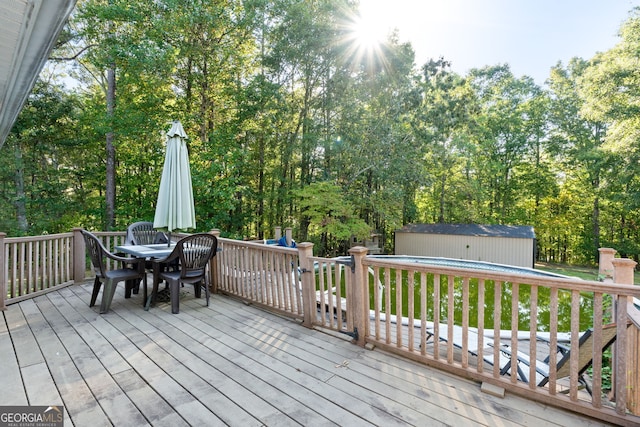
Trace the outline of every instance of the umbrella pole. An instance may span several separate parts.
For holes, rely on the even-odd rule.
[[[171,245],[171,231],[168,231],[168,241],[167,246],[170,247]]]

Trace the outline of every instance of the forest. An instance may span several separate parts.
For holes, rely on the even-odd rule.
[[[220,229],[223,236],[242,239],[271,238],[275,226],[292,227],[294,240],[314,242],[314,254],[328,256],[345,254],[351,238],[362,239],[379,232],[387,253],[393,253],[393,232],[405,224],[421,222],[534,225],[540,261],[576,264],[595,263],[599,247],[614,247],[622,256],[640,259],[640,9],[631,9],[619,31],[619,42],[610,50],[550,67],[548,78],[542,87],[529,76],[514,76],[508,64],[487,65],[458,75],[447,58],[434,58],[416,65],[413,48],[393,33],[377,47],[356,44],[352,31],[359,4],[350,0],[80,0],[0,153],[0,230],[12,236],[69,232],[74,226],[97,230],[123,230],[130,222],[153,219],[164,158],[165,134],[172,120],[180,120],[187,131],[198,231]]]

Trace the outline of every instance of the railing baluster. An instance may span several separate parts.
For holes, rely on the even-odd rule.
[[[464,276],[462,283],[462,352],[462,364],[463,368],[467,368],[469,365],[469,356],[468,352],[469,344],[469,335],[468,331],[469,327],[469,278]]]
[[[578,381],[579,346],[580,328],[579,322],[580,294],[578,290],[572,290],[571,295],[571,347],[574,351],[570,351],[570,391],[569,396],[572,401],[577,401]],[[593,351],[588,349],[583,349],[582,351]]]
[[[6,310],[6,300],[8,291],[7,286],[7,267],[8,263],[7,250],[5,243],[6,233],[0,232],[0,310]]]
[[[478,312],[477,316],[478,332],[478,339],[477,372],[482,374],[484,371],[484,322],[485,310],[484,312],[485,304],[485,279],[478,279],[478,297],[477,302]]]
[[[440,359],[440,352],[439,348],[440,342],[440,335],[439,328],[441,316],[440,311],[441,313],[441,278],[440,274],[435,273],[434,276],[434,285],[433,302],[434,310],[433,331],[434,329],[433,338],[433,355],[436,361]]]
[[[592,351],[594,355],[592,365],[593,372],[592,391],[592,403],[594,407],[598,408],[602,407],[602,357],[599,355],[600,351],[603,347],[602,337],[603,317],[603,297],[602,293],[595,293],[594,297],[593,312],[593,329],[594,338]]]
[[[427,323],[428,305],[427,301],[428,283],[428,274],[425,272],[420,272],[420,318],[421,322],[420,333],[420,351],[423,356],[426,355],[427,331]]]
[[[396,320],[396,337],[395,342],[397,347],[402,347],[403,340],[402,339],[402,322],[401,322],[403,310],[402,309],[403,286],[397,284],[402,284],[402,270],[397,268],[395,272],[396,284],[396,290],[395,294],[396,302],[395,312]]]
[[[449,364],[453,364],[454,350],[453,352],[454,332],[454,321],[455,313],[454,304],[455,300],[454,287],[455,283],[454,282],[455,278],[451,273],[447,277],[448,287],[447,308],[448,306],[447,315],[447,361]]]
[[[501,356],[500,349],[500,332],[502,328],[501,323],[502,309],[502,294],[503,282],[499,280],[495,280],[494,285],[494,312],[493,333],[494,337],[493,342],[493,378],[500,378],[500,360]],[[512,371],[513,373],[513,366]]]
[[[408,350],[412,352],[414,349],[415,344],[414,341],[414,317],[415,313],[414,294],[414,289],[415,271],[409,270],[407,274],[407,297],[408,305],[407,303],[408,314],[407,312],[408,320],[408,329],[407,327],[408,335],[407,342],[408,346]],[[399,322],[400,324],[403,322]]]
[[[519,289],[519,283],[515,282],[512,282],[511,287],[512,291],[511,302],[511,338],[510,342],[511,350],[511,383],[514,384],[518,381],[518,370],[519,366],[518,355],[518,344],[517,333],[519,329],[519,296],[520,298]],[[535,381],[535,377],[530,379],[530,381]]]
[[[535,389],[537,385],[537,373],[536,369],[537,359],[536,360],[537,352],[537,347],[538,307],[538,286],[532,285],[530,289],[530,311],[529,334],[529,359],[530,363],[529,370],[529,376],[530,380],[529,385],[530,389]]]
[[[559,297],[558,293],[558,289],[554,287],[550,291],[550,325],[549,329],[550,335],[550,345],[549,364],[550,368],[549,377],[549,391],[552,395],[556,394],[557,387],[556,382],[557,378],[556,377],[557,355],[558,341],[557,337],[558,327],[558,301]]]
[[[384,288],[385,302],[385,320],[386,318],[385,327],[385,340],[386,344],[391,344],[391,321],[390,323],[391,315],[391,270],[388,266],[384,270],[384,276],[385,284]]]

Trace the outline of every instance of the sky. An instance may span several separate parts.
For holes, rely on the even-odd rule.
[[[410,41],[415,51],[417,65],[421,65],[429,59],[442,57],[451,62],[453,71],[464,74],[472,68],[508,63],[516,77],[527,75],[533,77],[537,84],[543,84],[549,74],[549,70],[560,61],[566,65],[572,57],[590,59],[598,52],[607,51],[620,41],[617,35],[620,26],[627,18],[632,8],[640,5],[640,0],[360,0],[362,18],[386,34],[392,28],[398,28],[400,41]]]

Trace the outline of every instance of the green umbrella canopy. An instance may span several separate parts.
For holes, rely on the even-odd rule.
[[[154,221],[154,228],[165,229],[169,231],[194,229],[196,227],[194,203],[191,177],[188,154],[186,143],[187,136],[180,122],[174,121],[171,128],[167,134],[166,155],[160,184]]]

